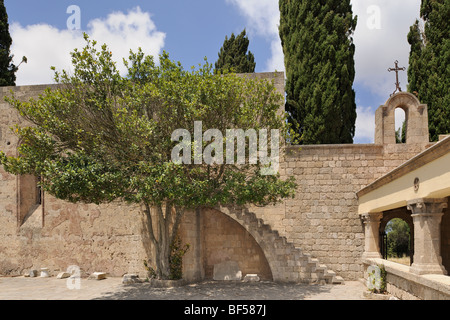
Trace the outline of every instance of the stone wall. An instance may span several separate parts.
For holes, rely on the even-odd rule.
[[[35,177],[10,175],[0,168],[0,275],[18,275],[29,269],[47,267],[54,272],[61,270],[65,271],[69,265],[77,265],[86,273],[101,271],[120,276],[128,272],[136,272],[142,274],[145,270],[142,262],[146,254],[141,235],[142,226],[140,208],[120,204],[102,205],[102,206],[79,204],[72,204],[58,200],[45,194],[41,204],[36,203]],[[0,149],[10,156],[17,155],[18,139],[11,129],[15,124],[23,125],[24,121],[9,104],[3,100],[3,95],[9,95],[10,89],[14,90],[15,96],[26,101],[41,94],[47,86],[26,86],[10,88],[0,88]]]
[[[382,259],[364,259],[363,264],[366,271],[369,266],[385,267],[386,275],[386,290],[388,294],[402,300],[450,300],[450,288],[448,278],[448,276],[442,275],[417,275],[410,272],[410,267],[408,266]],[[365,281],[367,281],[368,272],[364,272]]]
[[[402,144],[385,146],[384,145],[332,145],[289,147],[284,170],[287,175],[294,175],[299,185],[295,199],[285,201],[286,210],[285,217],[281,222],[278,230],[286,235],[287,239],[302,250],[311,254],[320,261],[345,279],[356,280],[362,276],[363,269],[360,259],[364,249],[364,229],[358,213],[358,204],[356,193],[362,188],[401,164],[419,152],[421,147],[417,145]]]
[[[224,260],[240,261],[243,273],[258,273],[264,277],[279,279],[285,277],[273,274],[274,267],[286,274],[292,273],[296,264],[295,257],[302,257],[301,267],[306,273],[310,272],[308,265],[319,266],[316,262],[310,261],[308,257],[316,258],[346,280],[355,280],[362,277],[364,268],[361,259],[364,248],[364,229],[358,213],[358,203],[356,192],[425,149],[428,144],[413,138],[406,144],[328,145],[288,147],[280,165],[281,177],[295,176],[298,186],[296,196],[278,205],[261,208],[249,207],[253,219],[235,218],[225,211],[223,216],[218,211],[188,212],[185,217],[182,228],[183,241],[191,244],[191,249],[186,256],[184,269],[187,279],[202,279],[211,275],[213,265]],[[0,185],[0,274],[19,274],[32,267],[47,267],[53,270],[65,270],[70,264],[78,265],[86,272],[104,271],[116,276],[131,272],[145,275],[143,261],[152,250],[143,234],[143,215],[140,208],[116,204],[98,206],[66,203],[45,195],[43,204],[28,210],[20,210],[24,195],[20,195],[20,178],[8,174],[0,167],[1,180]],[[0,149],[11,155],[17,154],[18,139],[8,128],[24,122],[3,99],[0,103]],[[24,99],[36,98],[47,86],[28,86],[13,88],[17,96]],[[381,137],[386,137],[383,119],[392,122],[392,113],[395,108],[387,108],[388,112],[378,112],[377,131]],[[284,92],[284,73],[268,73],[251,75],[273,80],[279,92]],[[258,240],[248,234],[250,226],[255,229],[258,225],[270,226],[269,230]],[[277,243],[272,245],[275,251],[272,255],[268,255],[268,239],[276,239]],[[287,255],[285,268],[273,260]],[[0,88],[0,96],[7,94],[11,88]],[[443,228],[448,236],[448,219],[443,224]],[[420,112],[409,117],[417,122]],[[241,225],[249,223],[244,229],[234,221],[240,220]],[[272,274],[268,271],[267,262],[272,267]],[[442,244],[450,245],[448,237]],[[254,236],[258,230],[252,230]],[[443,259],[450,259],[447,254]]]

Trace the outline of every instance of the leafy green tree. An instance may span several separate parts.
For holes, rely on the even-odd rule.
[[[249,45],[249,40],[246,34],[246,30],[244,29],[241,34],[236,37],[233,32],[230,38],[226,37],[223,45],[219,53],[219,57],[215,65],[215,72],[218,73],[223,72],[227,72],[231,71],[237,73],[254,73],[256,64],[255,62],[253,53],[250,51],[248,51]]]
[[[409,92],[417,94],[421,102],[428,105],[430,139],[433,141],[437,141],[440,134],[446,134],[450,133],[450,28],[448,21],[450,14],[450,0],[422,0],[420,15],[424,22],[424,30],[422,30],[420,22],[416,20],[415,24],[411,27],[408,36],[408,41],[411,46],[409,61],[408,78],[409,83],[408,88]]]
[[[267,205],[293,195],[295,184],[293,179],[283,180],[277,175],[264,175],[260,169],[265,166],[263,162],[234,165],[218,162],[194,164],[198,158],[190,152],[200,147],[204,150],[214,145],[211,155],[226,143],[226,137],[215,136],[182,150],[186,161],[172,161],[175,148],[181,144],[190,142],[189,137],[178,143],[172,136],[176,130],[185,129],[191,137],[195,136],[195,121],[202,121],[202,134],[213,128],[225,133],[227,129],[258,130],[264,128],[279,129],[283,135],[287,128],[284,118],[278,112],[282,98],[268,81],[249,79],[231,74],[214,76],[212,66],[206,62],[199,70],[185,71],[180,64],[170,60],[167,52],[160,55],[159,64],[140,50],[130,53],[129,59],[124,61],[128,71],[126,78],[120,75],[106,45],[97,51],[96,44],[85,35],[87,44],[83,50],[72,52],[73,73],[55,72],[55,80],[62,85],[59,89],[48,89],[38,99],[22,102],[12,96],[6,100],[30,123],[29,127],[14,127],[22,143],[19,149],[20,157],[9,157],[0,152],[0,162],[6,171],[15,174],[32,174],[41,177],[42,188],[51,195],[67,201],[100,204],[119,200],[141,205],[147,221],[147,236],[155,248],[153,264],[157,278],[166,279],[171,276],[170,256],[183,214],[186,210],[231,205],[241,206],[246,204]],[[229,154],[232,159],[238,156],[237,149]]]
[[[401,257],[404,255],[409,255],[410,249],[410,229],[407,223],[403,220],[398,218],[394,218],[388,223],[386,227],[386,231],[388,239],[388,257]]]
[[[15,74],[18,68],[12,63],[13,56],[10,52],[10,47],[12,43],[12,39],[9,32],[9,28],[8,17],[4,3],[4,0],[0,0],[0,86],[14,86],[15,84],[16,78]]]
[[[352,38],[357,22],[352,13],[352,7],[349,0],[300,0],[296,1],[280,0],[279,4],[281,16],[279,31],[285,56],[286,82],[286,110],[289,114],[289,120],[302,134],[304,144],[327,144],[352,143],[355,132],[356,112],[355,93],[352,87],[355,75],[354,60],[355,47]]]

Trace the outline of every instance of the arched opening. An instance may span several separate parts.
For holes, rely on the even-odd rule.
[[[406,143],[406,134],[407,124],[406,113],[404,109],[400,107],[399,107],[395,109],[395,131],[396,143],[399,144]]]
[[[380,224],[380,249],[383,260],[384,259],[406,265],[412,265],[414,253],[414,228],[412,216],[405,206],[401,208],[395,209],[383,212],[383,217]]]
[[[386,251],[387,260],[406,265],[411,265],[411,231],[409,225],[402,219],[398,218],[394,218],[388,222],[385,229],[386,245],[387,253]]]

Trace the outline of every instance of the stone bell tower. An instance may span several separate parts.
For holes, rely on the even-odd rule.
[[[405,111],[406,132],[406,144],[429,144],[428,113],[426,104],[421,104],[417,97],[410,93],[404,92],[400,92],[391,96],[384,105],[380,106],[376,111],[375,116],[375,144],[380,144],[384,145],[389,144],[396,144],[395,129],[395,111],[398,107]]]

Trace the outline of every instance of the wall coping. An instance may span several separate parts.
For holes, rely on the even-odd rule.
[[[354,153],[354,150],[361,150],[362,153],[364,149],[367,149],[367,153],[373,154],[378,153],[383,153],[384,145],[374,144],[321,144],[319,145],[286,145],[286,153],[287,157],[294,157],[299,154],[303,151],[308,151],[315,152],[325,150],[336,150],[337,153],[340,150],[353,150],[342,154]]]
[[[385,146],[378,144],[317,144],[315,145],[290,145],[286,148],[293,149],[333,149],[352,148],[374,148],[374,147],[382,149]]]
[[[16,92],[27,91],[42,91],[42,92],[47,88],[58,88],[62,84],[58,84],[54,83],[55,84],[44,84],[32,85],[16,86],[12,86],[0,87],[0,95],[4,95],[10,93],[10,91]]]

